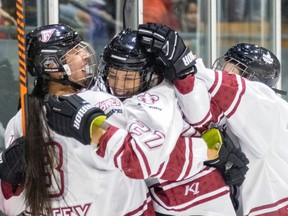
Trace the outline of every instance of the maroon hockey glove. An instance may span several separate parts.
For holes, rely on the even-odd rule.
[[[91,139],[92,127],[94,125],[100,127],[106,118],[104,111],[99,108],[93,106],[89,103],[84,100],[80,97],[75,94],[71,96],[47,96],[45,100],[45,104],[47,112],[46,115],[50,128],[56,132],[64,136],[72,137],[76,139],[80,142],[86,145],[91,143]]]
[[[145,24],[139,25],[138,30],[138,35],[141,44],[145,47],[148,52],[155,53],[163,63],[165,67],[164,77],[172,82],[178,79],[182,79],[186,77],[186,75],[193,74],[197,72],[195,65],[195,59],[193,54],[188,47],[186,47],[182,39],[177,32],[167,26],[161,24],[155,23],[149,23]]]
[[[15,186],[20,184],[24,181],[25,175],[25,158],[24,154],[25,144],[25,137],[21,137],[15,140],[14,140],[12,144],[0,154],[0,179],[10,183]]]

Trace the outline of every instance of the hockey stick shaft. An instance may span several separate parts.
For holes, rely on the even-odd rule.
[[[26,70],[26,58],[25,37],[25,0],[17,0],[16,3],[17,26],[18,51],[19,72],[20,88],[20,97],[22,116],[22,127],[23,135],[26,135],[27,105],[27,104],[28,82]]]
[[[123,14],[122,13],[123,17],[123,29],[129,28],[133,28],[134,27],[133,23],[134,25],[133,21],[135,17],[134,16],[135,4],[135,0],[125,0],[123,7],[123,12],[122,10]]]

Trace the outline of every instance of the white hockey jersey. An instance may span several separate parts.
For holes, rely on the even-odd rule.
[[[287,128],[288,116],[288,103],[275,94],[273,90],[261,83],[247,80],[238,75],[230,74],[205,68],[201,59],[197,59],[198,74],[188,82],[178,82],[175,87],[182,109],[189,123],[201,131],[214,126],[224,126],[238,138],[239,144],[249,160],[249,169],[241,189],[241,195],[243,208],[243,212],[238,215],[250,216],[254,215],[277,216],[288,215],[288,171],[288,157],[287,148],[288,132]],[[195,80],[202,83],[202,88],[196,88],[185,91],[185,85],[191,86]],[[196,96],[201,95],[201,98]],[[198,118],[195,118],[195,113]]]
[[[58,136],[66,142],[62,149],[68,148],[72,167],[79,167],[80,173],[70,172],[71,177],[67,177],[65,190],[66,200],[71,200],[71,207],[65,207],[60,196],[54,203],[56,213],[64,212],[68,209],[76,210],[73,206],[80,206],[80,209],[86,209],[76,202],[81,203],[93,194],[94,199],[101,199],[101,212],[96,202],[91,204],[90,211],[86,215],[94,214],[98,215],[153,215],[150,210],[150,195],[146,193],[143,183],[144,178],[149,187],[155,207],[158,212],[176,215],[204,215],[231,216],[235,214],[229,195],[229,190],[218,171],[214,169],[203,166],[203,161],[207,159],[207,147],[203,140],[198,136],[193,128],[183,121],[173,86],[164,82],[158,86],[125,101],[125,109],[119,99],[105,93],[99,92],[85,91],[77,94],[91,103],[103,109],[108,117],[107,121],[112,125],[100,140],[100,144],[98,149],[92,146],[84,146],[71,138],[67,138],[54,134],[56,141],[60,143]],[[14,198],[23,202],[21,195],[3,200],[5,211],[16,211],[11,208]],[[115,213],[110,207],[111,203],[109,197],[114,199],[113,206],[124,208]],[[103,182],[97,182],[99,172],[103,174]],[[14,125],[20,127],[20,117]],[[126,182],[123,186],[120,181],[123,177]],[[106,178],[108,171],[111,172],[111,178]],[[127,176],[138,180],[129,179],[120,174],[124,174]],[[83,194],[79,197],[72,194],[80,193]],[[81,192],[88,190],[86,196]],[[15,134],[16,138],[22,134]],[[70,193],[66,192],[69,186]],[[21,127],[15,131],[21,131]],[[135,189],[137,183],[139,188]],[[24,209],[22,207],[18,212]],[[180,134],[184,135],[179,138]],[[67,161],[67,165],[71,164]]]
[[[207,146],[200,136],[196,133],[194,128],[188,125],[183,119],[174,90],[172,85],[164,82],[146,91],[124,101],[125,110],[119,109],[114,102],[109,108],[100,101],[95,104],[106,111],[110,124],[118,126],[120,128],[110,127],[100,141],[100,146],[97,153],[109,163],[119,168],[128,176],[139,179],[145,179],[149,187],[154,205],[156,211],[164,214],[175,215],[206,215],[231,216],[235,214],[229,195],[229,190],[219,172],[213,168],[209,167],[203,166],[203,161],[207,159]],[[121,121],[116,117],[120,113],[124,113],[125,121]],[[119,123],[126,123],[121,126]],[[113,122],[116,118],[117,122]]]
[[[120,170],[110,166],[100,157],[95,153],[96,149],[96,145],[84,145],[80,143],[75,139],[61,136],[51,131],[54,143],[54,147],[59,156],[59,164],[55,164],[55,168],[54,172],[58,174],[57,179],[59,183],[59,190],[50,190],[53,211],[53,216],[75,215],[95,216],[99,215],[103,216],[128,215],[146,216],[155,215],[150,196],[146,185],[143,180],[137,180],[126,177]],[[29,215],[29,209],[25,208],[23,193],[15,194],[11,193],[10,184],[1,181],[1,193],[0,210],[8,215],[19,215],[22,211],[24,215]],[[6,143],[9,144],[16,138],[22,136],[21,121],[21,110],[15,117],[11,119],[6,129]]]

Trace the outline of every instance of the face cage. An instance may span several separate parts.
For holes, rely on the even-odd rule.
[[[95,83],[95,79],[97,70],[97,58],[95,50],[87,43],[82,41],[70,50],[63,55],[60,59],[60,63],[61,63],[69,80],[72,82],[77,84],[83,86],[83,88],[89,89]],[[79,55],[81,57],[76,61],[72,61],[73,65],[77,64],[81,65],[79,69],[75,70],[68,65],[70,64],[69,60],[71,60],[77,56]],[[85,77],[80,78],[76,80],[71,77],[74,73],[83,73],[84,70],[86,74]]]
[[[212,69],[215,70],[223,70],[229,63],[232,64],[233,66],[230,65],[230,66],[229,70],[226,70],[224,71],[232,74],[238,74],[237,71],[239,71],[239,74],[243,77],[250,80],[253,80],[255,73],[248,71],[248,66],[247,66],[234,58],[222,56],[222,57],[219,58],[215,60],[214,64],[212,65]]]
[[[114,69],[116,73],[114,75],[113,73],[113,78],[109,77],[109,72],[108,67],[101,67],[103,68],[98,68],[99,75],[96,82],[97,82],[97,86],[98,90],[102,91],[107,92],[117,97],[122,101],[146,90],[151,80],[153,68],[148,68],[138,71],[133,71],[116,68],[111,67],[109,67]],[[122,83],[121,88],[117,88],[119,83]],[[109,78],[111,83],[115,85],[114,86],[110,86],[109,82]],[[121,76],[117,75],[117,73],[121,73]],[[136,74],[134,75],[136,76],[131,76],[132,73]],[[139,71],[140,75],[138,77],[137,75]],[[131,74],[127,78],[128,73]],[[139,85],[135,84],[139,81]],[[115,81],[111,81],[113,79]]]

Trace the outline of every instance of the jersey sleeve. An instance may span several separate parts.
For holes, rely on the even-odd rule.
[[[11,184],[8,183],[1,180],[0,179],[1,183],[0,186],[1,187],[0,194],[0,211],[8,215],[18,215],[22,213],[25,209],[25,204],[23,190],[23,186],[19,187],[17,190],[12,192]]]
[[[213,117],[210,104],[211,102],[211,96],[207,90],[213,81],[213,77],[207,75],[207,77],[210,82],[204,82],[202,77],[198,76],[199,72],[207,69],[203,64],[202,59],[197,58],[196,62],[197,70],[197,74],[192,76],[188,76],[184,79],[178,80],[174,83],[174,87],[182,112],[183,112],[187,122],[192,125],[199,130],[205,126],[211,122]]]
[[[196,75],[176,82],[174,86],[182,110],[188,123],[192,125],[201,132],[208,129],[213,126],[222,124],[223,122],[233,114],[237,108],[246,89],[245,80],[239,76],[212,70],[205,67],[201,59],[196,60],[197,73]]]
[[[277,125],[273,124],[276,118],[277,122],[283,122],[283,119],[287,119],[287,115],[288,103],[274,93],[274,91],[263,83],[248,80],[238,75],[224,72],[211,70],[204,67],[199,64],[197,67],[198,71],[194,78],[194,87],[197,79],[204,88],[195,88],[184,93],[178,90],[177,96],[181,102],[179,103],[188,122],[198,128],[204,130],[214,126],[218,126],[224,124],[229,127],[233,134],[237,136],[242,148],[249,148],[249,151],[258,157],[265,154],[269,151],[269,144],[278,136],[276,131],[281,131],[287,127],[282,124]],[[205,118],[205,114],[202,115],[202,119],[195,121],[194,115],[197,109],[204,109],[209,118]],[[197,99],[197,94],[203,95],[203,101]],[[207,104],[207,97],[211,101]],[[286,134],[285,130],[282,134]]]
[[[17,215],[24,211],[25,209],[25,204],[23,194],[23,185],[20,185],[16,190],[12,189],[12,185],[9,183],[2,180],[0,180],[0,204],[0,210],[3,212],[8,215]],[[8,123],[5,132],[5,147],[8,148],[11,143],[16,139],[22,136],[22,132],[21,109]]]
[[[6,127],[4,138],[5,140],[5,148],[8,148],[11,143],[16,139],[22,136],[23,135],[22,130],[22,123],[21,118],[22,120],[22,114],[20,109],[15,116],[11,118]]]
[[[206,145],[198,141],[199,139],[192,140],[192,138],[179,137],[183,131],[184,124],[181,111],[179,110],[178,103],[173,88],[170,84],[165,83],[125,101],[125,106],[126,126],[121,128],[111,126],[100,140],[99,148],[96,153],[104,158],[107,162],[123,171],[129,177],[139,179],[145,179],[149,177],[159,177],[171,180],[181,179],[198,171],[204,160],[207,156],[207,149]]]

